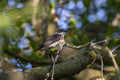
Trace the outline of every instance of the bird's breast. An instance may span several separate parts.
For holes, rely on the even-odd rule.
[[[51,47],[56,47],[60,42],[61,41],[56,41],[58,42],[55,42],[48,46]]]

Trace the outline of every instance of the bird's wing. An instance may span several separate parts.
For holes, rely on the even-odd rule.
[[[48,46],[53,43],[60,40],[62,36],[59,34],[54,34],[52,35],[45,41],[43,45],[46,46]]]

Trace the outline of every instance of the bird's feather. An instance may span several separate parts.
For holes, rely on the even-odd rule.
[[[60,34],[54,34],[52,35],[44,42],[43,46],[47,47],[55,42],[59,41],[62,37]]]

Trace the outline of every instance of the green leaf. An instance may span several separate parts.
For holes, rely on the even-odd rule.
[[[73,26],[71,25],[75,25],[76,21],[74,18],[71,18],[69,24],[69,25]]]
[[[55,8],[55,3],[53,2],[50,3],[50,8]]]

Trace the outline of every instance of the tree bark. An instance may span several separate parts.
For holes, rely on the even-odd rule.
[[[92,59],[90,55],[85,51],[89,50],[85,48],[83,49],[81,49],[78,54],[77,54],[73,57],[72,57],[69,59],[61,63],[56,64],[55,69],[55,74],[54,78],[56,79],[66,77],[71,76],[78,73],[84,69],[91,63]],[[41,68],[34,68],[28,71],[26,71],[26,73],[28,80],[43,80],[44,79],[46,74],[48,71],[50,67],[51,66],[45,66]]]
[[[82,48],[84,49],[79,50],[77,54],[73,57],[70,57],[72,58],[66,60],[66,61],[56,64],[55,68],[55,72],[54,79],[57,80],[55,79],[66,77],[71,76],[78,73],[83,70],[91,63],[92,59],[91,55],[88,53],[87,54],[88,49],[86,48]],[[33,68],[29,70],[26,70],[25,73],[25,77],[26,79],[24,80],[42,80],[46,77],[45,76],[49,69],[51,65],[47,65],[49,66],[39,67]],[[12,78],[13,78],[17,76],[19,74],[21,75],[22,72],[15,72],[11,74],[13,75]],[[13,80],[15,79],[11,79],[9,78],[4,77],[1,79],[0,80]],[[22,77],[17,77],[22,79],[16,79],[19,80],[23,80],[24,76],[22,74]],[[7,75],[12,75],[9,73],[7,73]],[[4,76],[4,74],[0,75],[0,76]]]

